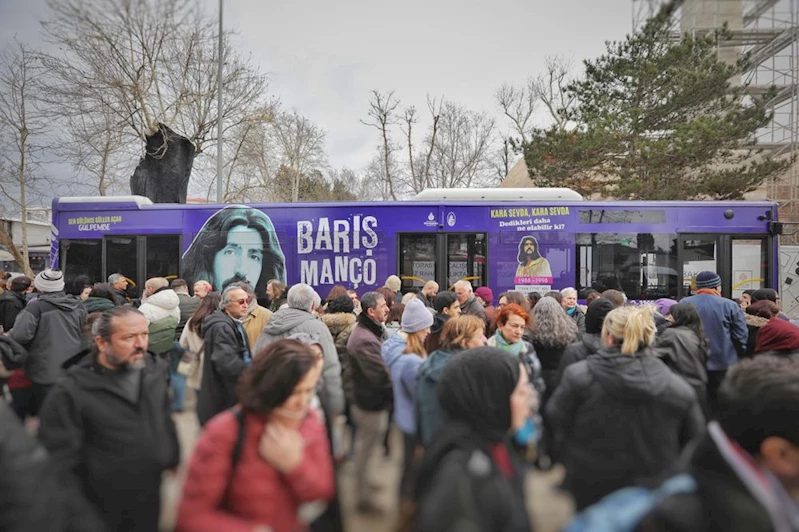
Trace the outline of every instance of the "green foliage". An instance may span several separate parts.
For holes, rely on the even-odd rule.
[[[299,189],[299,197],[301,202],[348,201],[354,201],[359,200],[351,189],[353,183],[346,181],[346,176],[335,176],[325,177],[320,170],[313,170],[300,176]],[[282,164],[273,182],[273,201],[280,202],[291,202],[292,169]]]
[[[755,131],[769,123],[771,116],[766,102],[775,95],[775,90],[757,99],[746,96],[745,88],[736,83],[746,66],[745,57],[733,64],[726,63],[717,57],[717,43],[729,36],[725,28],[711,35],[685,35],[677,42],[672,41],[668,17],[660,16],[650,20],[641,32],[628,36],[623,42],[607,43],[607,53],[595,60],[585,62],[585,78],[572,84],[566,90],[577,98],[577,106],[570,112],[561,110],[571,125],[565,130],[559,127],[536,131],[523,150],[530,177],[538,186],[568,186],[584,194],[600,193],[619,199],[738,199],[787,167],[789,162],[762,157],[752,145]]]

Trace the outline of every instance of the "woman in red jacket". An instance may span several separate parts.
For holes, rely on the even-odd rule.
[[[334,471],[328,441],[322,421],[310,405],[321,371],[323,361],[302,344],[293,340],[280,340],[270,345],[258,355],[239,383],[240,413],[229,409],[209,421],[198,441],[191,460],[177,519],[177,531],[196,532],[210,531],[242,532],[247,531],[294,532],[308,530],[299,515],[300,505],[316,501],[329,501],[335,493]]]

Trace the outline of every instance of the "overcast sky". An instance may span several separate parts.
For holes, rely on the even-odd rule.
[[[255,62],[269,75],[272,92],[288,107],[295,107],[326,130],[329,159],[333,167],[361,168],[370,160],[377,142],[377,132],[358,122],[366,117],[370,89],[395,90],[404,107],[412,104],[424,111],[426,95],[444,96],[469,108],[498,114],[493,95],[502,82],[520,82],[541,71],[546,56],[559,54],[572,59],[578,71],[582,60],[602,54],[605,40],[621,40],[632,28],[632,0],[563,0],[542,2],[534,0],[495,0],[491,2],[467,2],[451,0],[407,0],[393,3],[362,0],[225,0],[224,26],[237,32],[235,42],[242,53],[251,53]],[[39,21],[47,16],[46,0],[0,0],[0,34],[2,42],[14,36],[32,45],[40,44]],[[218,4],[216,0],[202,0],[208,13],[215,16]]]

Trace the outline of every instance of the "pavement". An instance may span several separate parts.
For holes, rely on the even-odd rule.
[[[345,462],[339,469],[339,487],[346,532],[390,532],[395,530],[398,506],[398,488],[401,464],[402,438],[395,428],[392,433],[389,456],[384,456],[382,452],[373,457],[373,481],[383,488],[376,492],[375,499],[379,507],[385,511],[378,515],[365,515],[355,512],[353,462]],[[530,471],[527,476],[528,509],[533,519],[536,532],[559,532],[572,516],[573,510],[571,499],[557,488],[563,477],[563,470],[559,465],[547,472]],[[181,446],[182,462],[177,474],[166,473],[162,489],[162,516],[160,529],[165,532],[173,529],[187,464],[195,442],[200,432],[199,424],[193,410],[193,398],[188,399],[186,412],[174,414]]]

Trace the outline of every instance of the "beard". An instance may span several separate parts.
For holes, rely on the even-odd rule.
[[[139,349],[135,351],[125,360],[121,360],[119,356],[110,348],[105,352],[105,357],[108,362],[119,370],[124,371],[137,371],[141,370],[145,367],[146,363],[144,356],[146,356],[145,350]],[[136,356],[134,359],[134,355],[142,355],[140,356]]]

